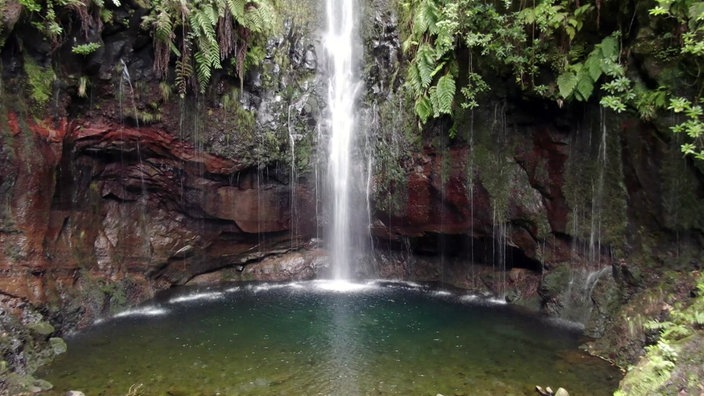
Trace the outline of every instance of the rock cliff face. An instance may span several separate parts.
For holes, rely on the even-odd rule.
[[[4,138],[3,186],[5,203],[2,260],[2,289],[5,294],[40,304],[59,296],[62,289],[71,290],[84,276],[114,281],[130,278],[162,287],[184,283],[194,276],[222,267],[243,265],[271,254],[301,247],[316,231],[314,193],[304,184],[292,185],[264,177],[258,178],[257,172],[234,161],[196,150],[191,146],[156,128],[135,128],[73,120],[69,122],[31,124]],[[296,235],[292,233],[291,196],[296,196],[299,207]],[[7,119],[14,120],[18,117],[10,112]]]
[[[242,94],[238,89],[241,83],[221,74],[214,76],[214,91],[200,98],[177,99],[154,77],[149,40],[138,27],[142,13],[138,8],[122,16],[125,23],[93,32],[101,48],[87,56],[72,54],[70,44],[53,49],[46,43],[24,50],[21,43],[37,34],[25,19],[15,18],[14,28],[4,32],[3,71],[6,82],[2,103],[3,128],[0,143],[0,196],[3,202],[1,222],[0,291],[5,295],[62,310],[65,304],[80,306],[80,296],[97,284],[102,292],[87,296],[92,302],[83,305],[87,321],[115,305],[138,302],[161,288],[184,283],[195,276],[226,267],[240,268],[271,255],[304,248],[317,233],[316,197],[310,177],[315,157],[315,133],[303,133],[314,128],[323,107],[316,54],[318,19],[309,9],[314,2],[298,2],[287,11],[281,31],[264,46],[266,56],[261,66],[250,71]],[[55,100],[39,104],[26,93],[36,89],[32,77],[56,78],[45,86]],[[28,65],[41,65],[48,73],[29,76]],[[77,34],[69,25],[66,34]]]

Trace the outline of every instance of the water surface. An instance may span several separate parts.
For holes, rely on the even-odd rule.
[[[99,323],[83,332],[67,338],[69,351],[41,374],[56,386],[53,394],[60,395],[70,389],[83,391],[87,395],[125,395],[130,387],[140,385],[141,395],[450,395],[535,395],[535,385],[564,387],[573,395],[609,395],[616,388],[620,373],[605,362],[581,353],[577,348],[580,341],[579,330],[520,312],[514,308],[480,299],[400,283],[338,284],[313,282],[275,285],[232,286],[215,289],[184,289],[164,295],[146,304]]]

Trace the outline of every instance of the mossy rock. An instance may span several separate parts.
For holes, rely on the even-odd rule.
[[[51,324],[45,321],[37,321],[39,322],[32,323],[27,326],[30,330],[37,334],[44,336],[47,336],[53,333],[56,329]]]
[[[571,271],[568,265],[561,265],[547,272],[543,278],[540,287],[540,291],[543,297],[552,297],[557,296],[566,289],[570,281]]]
[[[53,337],[49,339],[49,341],[50,345],[55,355],[59,355],[65,353],[67,350],[67,346],[65,342],[62,338],[58,337]]]
[[[16,373],[10,373],[5,377],[7,392],[12,395],[31,393],[37,393],[49,390],[53,388],[53,385],[49,382],[45,380],[35,378],[30,375],[23,375]]]

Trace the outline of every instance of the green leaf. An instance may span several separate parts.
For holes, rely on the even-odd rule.
[[[583,78],[579,79],[576,87],[576,91],[578,100],[583,101],[588,100],[591,95],[593,91],[594,85],[590,78],[582,73]]]
[[[41,7],[40,3],[35,0],[20,0],[19,3],[23,6],[30,12],[37,12],[41,11]]]
[[[584,69],[586,69],[589,75],[593,82],[596,82],[600,77],[602,73],[602,68],[598,57],[594,56],[589,56],[584,63]]]
[[[421,97],[416,100],[415,105],[415,111],[422,123],[425,123],[433,112],[432,105],[429,99],[425,97]]]
[[[446,74],[439,79],[437,85],[437,93],[436,91],[438,108],[437,111],[444,114],[451,114],[452,110],[452,105],[454,101],[454,97],[456,92],[456,86],[454,78],[450,75]]]
[[[411,64],[408,69],[407,78],[406,84],[416,93],[421,92],[423,88],[422,83],[418,69],[415,64]]]
[[[649,14],[653,16],[658,16],[665,15],[669,14],[669,11],[663,7],[658,5],[653,8],[652,7],[649,11]]]
[[[605,38],[602,41],[599,45],[603,58],[616,62],[618,58],[619,52],[619,44],[617,39],[616,34],[612,34],[612,35]]]
[[[437,73],[441,71],[445,65],[445,62],[440,62],[442,63],[438,64],[432,72],[431,75],[431,77],[434,77]]]
[[[419,5],[416,13],[414,23],[414,29],[421,34],[428,33],[434,34],[438,31],[436,25],[439,16],[439,12],[433,0],[425,0]]]
[[[704,2],[701,1],[693,3],[690,7],[688,11],[689,11],[690,23],[698,21],[704,19]]]
[[[571,71],[567,71],[559,75],[557,79],[557,83],[560,95],[563,98],[568,98],[574,91],[577,84],[577,76]]]
[[[418,52],[415,58],[416,67],[418,68],[418,72],[423,88],[428,88],[432,81],[433,72],[436,66],[432,54],[432,50],[429,45],[425,44],[418,49]]]
[[[603,107],[608,108],[618,113],[620,113],[626,110],[626,106],[619,97],[610,95],[602,97],[600,103]]]

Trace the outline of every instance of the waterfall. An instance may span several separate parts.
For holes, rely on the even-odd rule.
[[[325,47],[328,58],[328,97],[329,117],[327,121],[329,128],[328,155],[327,190],[331,224],[326,234],[335,279],[348,279],[352,275],[350,262],[354,247],[352,235],[355,219],[351,210],[356,201],[353,196],[354,192],[352,184],[360,179],[351,165],[355,142],[354,133],[357,128],[355,116],[355,100],[360,84],[356,77],[355,47],[357,5],[354,0],[327,0],[327,29],[324,40]]]

